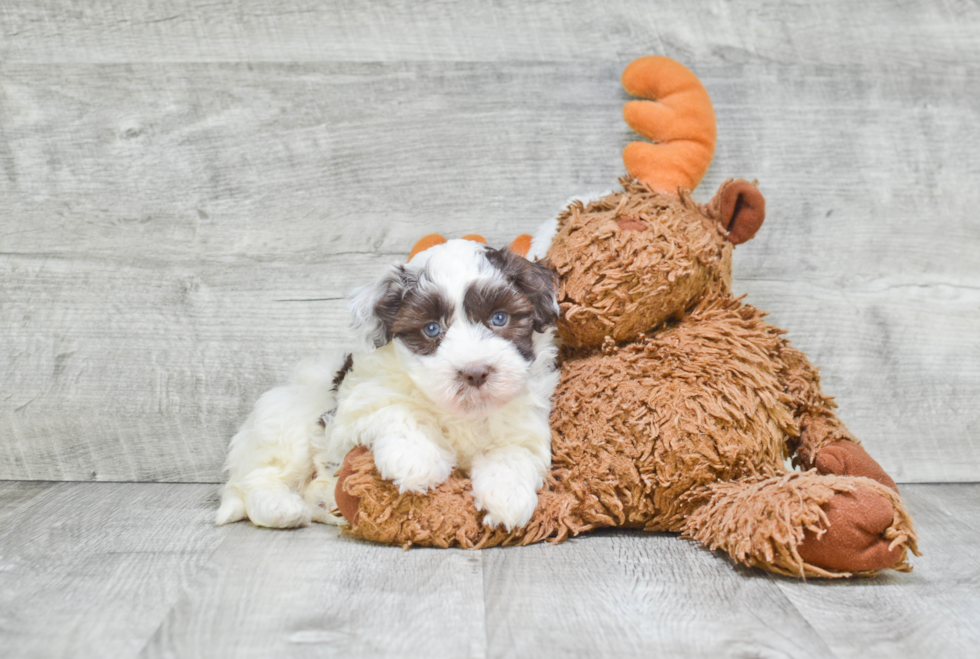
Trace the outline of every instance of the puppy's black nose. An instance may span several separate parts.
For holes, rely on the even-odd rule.
[[[464,380],[471,386],[479,388],[485,383],[491,371],[490,367],[480,364],[476,365],[470,365],[464,368],[460,373]]]

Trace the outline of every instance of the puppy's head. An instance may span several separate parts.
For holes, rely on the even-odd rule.
[[[469,240],[451,240],[421,252],[405,265],[393,266],[376,283],[356,290],[349,301],[355,331],[371,349],[393,342],[407,374],[433,402],[454,413],[467,416],[485,414],[506,404],[524,390],[539,347],[557,321],[554,274],[545,267],[531,262],[507,250],[497,250]]]

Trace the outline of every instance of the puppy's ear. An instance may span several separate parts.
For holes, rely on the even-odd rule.
[[[392,340],[394,323],[408,285],[408,273],[403,265],[394,265],[389,268],[377,282],[355,289],[349,299],[348,306],[352,316],[352,332],[363,349],[371,350],[384,346]]]
[[[499,250],[488,248],[487,258],[503,275],[511,285],[515,287],[530,300],[534,307],[533,328],[535,332],[542,332],[548,327],[556,324],[559,312],[556,298],[555,273],[543,263],[531,262],[507,249]]]

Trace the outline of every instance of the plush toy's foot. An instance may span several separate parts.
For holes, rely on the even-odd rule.
[[[862,487],[857,487],[851,492],[838,492],[821,507],[827,518],[826,530],[819,533],[807,528],[804,538],[797,548],[800,557],[809,564],[828,570],[844,572],[865,572],[890,568],[902,562],[906,553],[904,543],[894,542],[886,537],[886,532],[892,525],[896,517],[896,511],[891,501],[881,494]]]
[[[832,474],[840,476],[856,476],[870,478],[897,492],[898,488],[895,482],[869,454],[865,451],[863,447],[850,441],[843,440],[832,443],[826,446],[818,452],[813,466],[822,474]]]
[[[908,551],[916,554],[916,537],[911,520],[896,492],[873,480],[862,477],[823,475],[812,470],[765,478],[750,478],[739,481],[719,481],[692,495],[691,502],[699,505],[685,518],[683,532],[711,549],[723,549],[737,562],[760,567],[789,576],[812,577],[844,577],[889,568],[904,571],[910,569],[906,561]]]

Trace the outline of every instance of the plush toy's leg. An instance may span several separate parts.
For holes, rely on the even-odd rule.
[[[818,372],[801,351],[787,346],[780,352],[784,366],[780,378],[791,399],[795,418],[801,434],[790,443],[794,465],[807,469],[816,468],[819,473],[871,478],[898,492],[895,482],[865,450],[835,414],[836,405],[831,397],[824,395],[821,390]]]
[[[871,479],[825,475],[811,471],[803,473],[793,472],[783,476],[735,481],[719,481],[688,496],[695,509],[686,519],[683,533],[709,548],[723,550],[737,562],[764,568],[784,575],[806,577],[844,577],[889,568],[908,571],[907,552],[917,553],[916,537],[911,520],[896,492]]]

